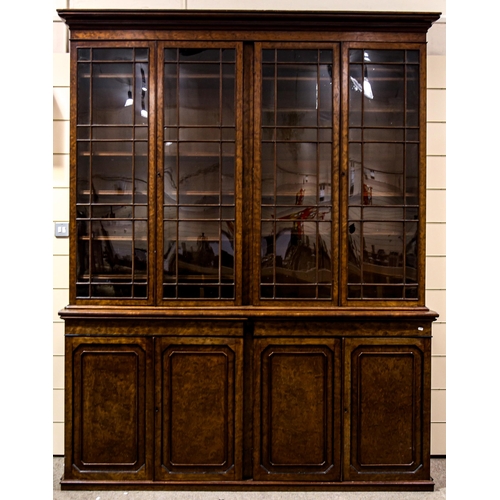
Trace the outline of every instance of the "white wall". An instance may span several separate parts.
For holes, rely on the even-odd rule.
[[[426,303],[428,307],[439,312],[440,316],[433,329],[432,366],[431,455],[446,455],[446,210],[446,50],[445,45],[446,15],[430,29],[428,36],[428,94],[427,195],[428,199],[427,216],[427,276]],[[53,222],[68,221],[69,217],[69,59],[66,26],[53,10]],[[53,237],[53,455],[64,455],[64,325],[57,313],[69,302],[68,284],[69,250],[68,240]],[[445,0],[378,0],[283,0],[252,0],[252,9],[295,10],[368,10],[445,12]],[[248,3],[241,0],[148,0],[54,0],[55,8],[151,8],[192,9],[248,9]]]

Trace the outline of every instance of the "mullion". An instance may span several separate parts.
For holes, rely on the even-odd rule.
[[[179,210],[180,200],[180,173],[179,168],[180,164],[179,160],[180,152],[179,148],[180,122],[180,64],[179,49],[177,49],[176,64],[177,71],[176,72],[176,132],[177,130],[176,139],[176,177],[177,193],[176,216],[175,255],[176,255],[175,262],[176,269],[175,270],[175,298],[179,299],[179,228],[180,214]]]
[[[316,208],[316,212],[318,215],[319,209],[320,172],[319,166],[320,162],[320,144],[319,129],[320,121],[321,99],[320,60],[320,54],[318,49],[316,69],[317,73],[316,78],[316,150],[316,167],[315,165],[316,173],[316,198],[315,202]],[[316,232],[315,237],[316,247],[315,264],[315,298],[317,299],[319,295],[319,238],[319,231],[320,227],[318,223],[318,216],[316,214],[315,228]]]
[[[132,115],[132,128],[133,132],[132,147],[132,198],[133,214],[131,224],[132,222],[132,238],[131,261],[131,269],[132,289],[131,291],[132,299],[135,295],[135,258],[136,236],[135,202],[136,195],[135,194],[135,174],[136,152],[135,127],[136,123],[135,102],[134,98],[134,109]],[[132,64],[133,71],[132,80],[132,85],[135,94],[136,88],[136,71],[135,48],[131,50],[133,55]],[[147,233],[147,238],[150,236]]]
[[[89,220],[88,222],[89,226],[89,244],[88,248],[89,254],[89,269],[88,296],[92,298],[92,289],[94,262],[93,242],[92,233],[92,207],[94,199],[93,181],[92,183],[93,175],[93,142],[92,138],[93,116],[94,105],[93,84],[94,65],[95,63],[94,59],[93,48],[90,48],[89,81],[89,98],[90,102],[89,111],[89,120],[91,135],[89,141],[89,216],[88,214]]]
[[[404,130],[403,161],[403,201],[404,209],[403,217],[404,215],[403,228],[403,268],[402,272],[403,276],[402,280],[403,282],[403,298],[405,298],[406,285],[407,281],[406,264],[406,251],[404,251],[406,247],[406,236],[407,232],[406,215],[407,193],[407,130],[408,100],[408,94],[407,90],[408,82],[407,75],[408,77],[407,52],[405,49],[404,54],[404,88],[403,92],[404,96],[404,107],[403,120]]]
[[[218,60],[219,68],[219,107],[219,172],[218,170],[219,178],[219,197],[218,212],[219,216],[218,223],[218,236],[219,254],[217,274],[218,276],[218,289],[219,299],[222,295],[221,282],[222,284],[222,164],[223,160],[222,141],[222,134],[223,112],[222,106],[223,92],[223,69],[221,49],[219,49],[219,62]]]
[[[272,298],[276,299],[276,284],[277,282],[276,277],[277,273],[276,269],[277,227],[277,203],[278,197],[277,174],[277,117],[278,109],[277,105],[278,97],[278,75],[277,50],[274,49],[274,110],[273,114],[274,124],[274,130],[273,137],[274,135],[273,168],[274,198],[274,202],[273,211],[274,215],[273,228],[273,245],[275,257],[273,261],[273,291]]]
[[[362,93],[361,98],[361,121],[360,125],[361,131],[361,138],[360,159],[361,163],[360,170],[360,234],[360,294],[361,298],[364,298],[364,251],[364,211],[363,198],[364,164],[364,160],[365,118],[364,110],[365,110],[364,82],[365,66],[364,55],[361,66]],[[364,54],[364,48],[362,53]]]

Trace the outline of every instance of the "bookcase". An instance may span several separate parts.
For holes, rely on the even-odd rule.
[[[59,313],[65,323],[65,468],[61,486],[66,489],[120,488],[337,489],[388,489],[433,490],[430,474],[430,384],[431,326],[438,314],[425,306],[426,33],[440,13],[104,10],[58,10],[70,29],[71,72],[70,303]]]

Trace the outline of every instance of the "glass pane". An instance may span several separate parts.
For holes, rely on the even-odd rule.
[[[234,83],[235,75],[235,68],[234,64],[222,64],[222,95],[221,97],[222,101],[221,105],[222,111],[222,125],[227,126],[234,126],[235,122],[235,87]]]
[[[166,142],[164,149],[164,204],[173,204],[177,203],[178,176],[177,161],[177,143],[170,143]]]
[[[318,141],[318,129],[314,128],[296,128],[291,131],[290,128],[276,128],[276,141],[288,141],[292,136],[294,140],[301,141]]]
[[[148,77],[148,72],[147,65],[141,64],[136,64],[136,73],[135,77],[136,79],[134,107],[135,111],[135,123],[145,125],[148,123],[149,106]]]
[[[179,208],[179,212],[178,216],[180,220],[216,220],[220,218],[220,207],[189,206],[186,207],[182,206]]]
[[[378,205],[390,205],[403,203],[403,181],[404,159],[404,149],[402,144],[365,143],[363,150],[364,166],[363,203],[365,205],[377,204]]]
[[[349,88],[349,127],[357,127],[361,126],[362,114],[361,115],[362,107],[363,86],[362,81],[362,65],[350,65],[349,74],[350,81]]]
[[[316,144],[312,143],[279,143],[276,145],[277,159],[277,203],[281,205],[309,205],[317,203],[317,153]]]
[[[275,125],[275,65],[264,64],[262,71],[262,125]]]
[[[401,207],[364,207],[363,210],[363,220],[376,220],[385,221],[404,220],[404,209]]]
[[[414,222],[405,224],[405,260],[406,264],[405,275],[405,283],[418,283],[417,277],[418,261],[418,223]]]
[[[277,85],[277,124],[285,126],[294,127],[313,126],[317,124],[318,95],[317,66],[293,65],[278,66]]]
[[[331,204],[332,200],[332,150],[330,144],[320,144],[319,147],[318,176],[318,195],[320,204]]]
[[[78,66],[77,97],[77,102],[78,124],[90,124],[90,107],[91,103],[90,96],[90,77],[91,73],[90,64],[79,63]]]
[[[193,128],[179,128],[179,140],[184,141],[220,141],[221,137],[220,136],[221,132],[221,128]]]
[[[179,64],[179,124],[196,126],[205,125],[220,125],[220,65],[216,64]]]
[[[211,281],[215,283],[219,283],[219,265],[218,267],[220,245],[219,224],[206,222],[201,223],[197,222],[179,222],[178,272],[179,274],[179,282],[196,282],[198,283]]]
[[[363,59],[365,62],[380,63],[400,63],[405,62],[405,51],[401,50],[377,50],[365,49],[363,52]]]
[[[332,96],[333,88],[332,65],[322,65],[319,69],[320,77],[318,101],[319,113],[319,126],[331,126],[332,121],[333,103]]]
[[[134,173],[134,202],[147,204],[148,188],[148,144],[145,142],[135,142]]]
[[[377,126],[381,127],[404,126],[405,122],[405,93],[404,74],[405,70],[404,66],[394,65],[374,65],[368,64],[364,66],[363,84],[364,102],[363,122],[365,126]]]
[[[318,259],[318,283],[332,283],[332,231],[330,222],[326,223],[318,222],[318,249],[317,253]]]
[[[180,48],[179,51],[180,57],[180,61],[188,61],[192,62],[205,61],[219,61],[221,56],[220,55],[220,49],[214,49],[192,48]]]
[[[94,63],[92,71],[92,124],[133,124],[133,106],[126,105],[131,93],[133,96],[134,72],[132,64],[118,63]]]
[[[92,139],[97,140],[133,140],[133,127],[112,127],[92,127]]]
[[[348,226],[348,283],[361,283],[361,266],[362,262],[361,247],[361,226],[359,223],[351,222]]]
[[[277,50],[277,62],[282,62],[317,63],[318,61],[318,50],[303,50],[299,49],[291,50],[286,49],[284,50]]]
[[[149,51],[147,48],[136,48],[135,51],[135,60],[138,61],[142,61],[146,62],[148,61]]]
[[[93,48],[92,51],[93,60],[98,61],[118,61],[123,60],[128,61],[132,60],[134,56],[133,53],[134,49],[130,48],[104,48],[106,49]]]
[[[262,155],[261,159],[262,177],[261,185],[262,193],[262,204],[270,204],[274,203],[275,198],[274,194],[275,188],[274,184],[275,182],[275,145],[264,143],[262,146]]]
[[[132,223],[127,221],[105,221],[101,220],[92,222],[92,267],[93,273],[101,275],[99,279],[107,279],[105,275],[113,275],[118,277],[131,276],[132,270],[132,243],[133,239]]]
[[[90,278],[89,275],[89,254],[90,256],[89,247],[90,241],[89,234],[90,236],[89,222],[87,221],[77,220],[77,274],[77,282],[88,282]]]
[[[177,64],[164,64],[164,71],[163,95],[164,103],[164,122],[165,126],[178,125],[177,112],[177,95],[178,91],[177,84]]]
[[[220,204],[220,148],[219,144],[189,142],[179,144],[179,169],[180,173],[179,182],[179,202],[182,204]]]
[[[365,222],[363,228],[364,244],[366,249],[363,258],[363,282],[368,283],[401,283],[404,281],[403,268],[403,260],[404,256],[403,245],[403,223],[394,222],[376,223]]]
[[[91,190],[90,175],[90,143],[86,142],[78,142],[77,147],[77,203],[90,203],[90,194]]]
[[[164,60],[167,61],[177,61],[178,51],[178,49],[172,48],[168,48],[164,50]]]
[[[132,143],[124,142],[102,142],[93,144],[92,183],[91,187],[93,203],[131,203],[133,192],[133,172]]]
[[[406,205],[418,205],[419,185],[419,179],[418,175],[419,169],[419,146],[416,144],[406,144],[406,166],[405,170],[406,196]]]
[[[406,126],[413,126],[417,127],[419,124],[419,89],[420,85],[419,78],[419,70],[418,66],[406,66],[407,76],[407,101],[406,106],[407,110],[406,117]]]
[[[88,48],[81,48],[77,49],[77,60],[80,61],[89,61],[91,58],[91,50]]]
[[[363,131],[363,137],[365,142],[400,142],[404,141],[404,129],[383,129],[385,128],[375,129],[365,128]]]
[[[265,62],[274,62],[276,58],[276,51],[273,49],[266,49],[262,50],[262,60]]]
[[[357,205],[361,204],[362,184],[363,186],[361,155],[361,144],[350,144],[349,151],[349,205]]]

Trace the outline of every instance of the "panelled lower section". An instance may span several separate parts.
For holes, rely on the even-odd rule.
[[[232,487],[248,485],[332,487],[345,483],[370,486],[383,484],[431,490],[429,437],[430,429],[430,324],[409,321],[388,323],[383,330],[377,321],[350,322],[261,319],[232,320],[187,319],[145,321],[135,318],[128,321],[79,321],[76,327],[67,319],[66,356],[66,464],[62,488],[84,488],[98,485],[198,486],[209,483]],[[413,336],[415,331],[422,331],[422,337]]]

